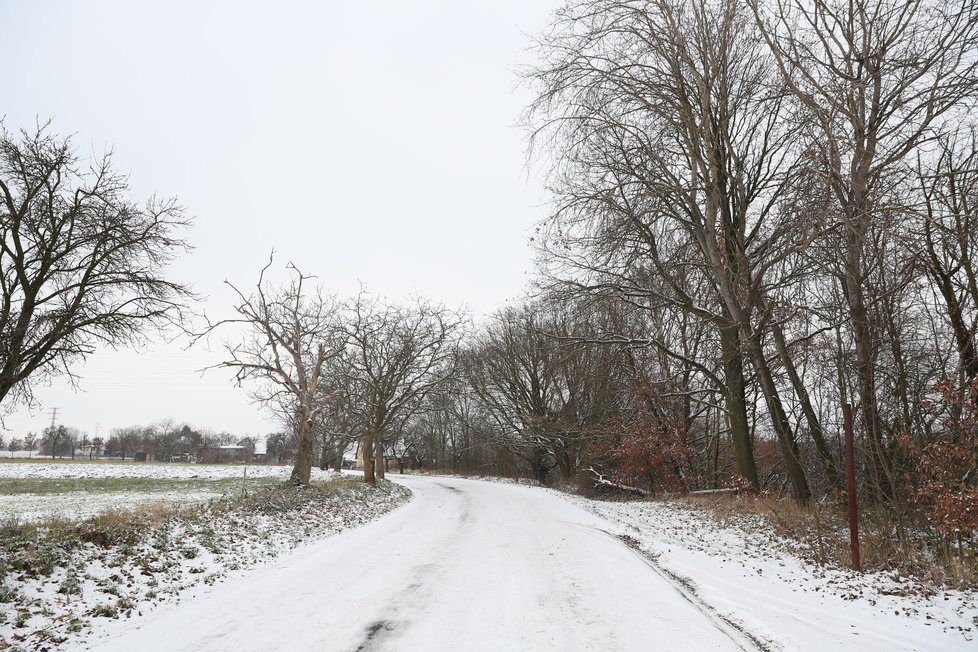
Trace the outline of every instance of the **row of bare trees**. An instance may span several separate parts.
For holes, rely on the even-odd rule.
[[[978,188],[975,130],[968,116],[978,96],[978,8],[971,3],[858,0],[842,2],[586,0],[568,3],[539,42],[540,63],[527,74],[538,95],[526,116],[538,157],[549,163],[554,212],[538,229],[544,290],[536,300],[494,314],[461,347],[455,372],[406,421],[391,451],[412,465],[486,473],[529,472],[545,483],[559,477],[639,491],[682,491],[730,486],[789,493],[800,502],[842,493],[841,405],[851,402],[857,412],[858,474],[864,496],[895,518],[886,527],[902,539],[912,520],[959,539],[978,531],[978,271],[974,260],[978,231],[971,218]]]
[[[466,320],[456,312],[420,299],[403,306],[361,292],[345,302],[325,294],[313,285],[314,279],[289,264],[291,280],[278,288],[264,279],[273,262],[271,258],[250,293],[231,285],[238,297],[237,317],[210,325],[202,335],[235,323],[243,325],[241,338],[226,345],[227,357],[218,367],[235,370],[239,382],[248,381],[254,400],[276,411],[297,436],[298,450],[291,481],[308,485],[318,436],[322,436],[320,460],[324,467],[332,457],[341,465],[344,451],[356,442],[365,461],[366,481],[371,482],[385,474],[384,451],[398,439],[405,424],[423,404],[428,394],[453,374]]]
[[[230,433],[196,429],[185,423],[179,423],[172,419],[165,419],[152,424],[134,425],[112,429],[106,439],[91,440],[98,456],[103,447],[112,455],[125,459],[136,454],[141,454],[150,461],[203,461],[215,458],[218,447],[232,445],[244,445],[249,460],[257,439],[249,436],[243,437]],[[266,440],[269,444],[269,459],[275,459],[276,449],[275,435],[271,435]]]
[[[91,435],[76,428],[61,424],[49,426],[38,434],[29,432],[23,437],[13,437],[8,441],[6,437],[0,435],[0,448],[11,452],[39,450],[39,454],[54,457],[75,457],[79,455],[89,458],[102,457],[105,450],[109,455],[126,458],[142,452],[148,460],[162,461],[179,460],[187,461],[200,459],[223,445],[236,444],[254,447],[255,439],[251,437],[238,437],[226,432],[199,431],[186,424],[180,424],[170,418],[152,424],[127,426],[112,429],[107,436]],[[267,437],[269,459],[273,460],[280,455],[293,460],[294,452],[289,449],[288,442],[280,433]]]
[[[976,197],[975,132],[969,117],[978,95],[978,8],[970,1],[822,0],[576,0],[567,4],[538,43],[539,63],[526,74],[537,95],[526,116],[538,157],[549,163],[554,209],[538,235],[548,291],[617,318],[598,319],[587,334],[551,322],[557,340],[604,343],[606,355],[657,360],[633,379],[634,424],[648,419],[647,432],[721,432],[731,450],[738,480],[756,489],[780,477],[800,502],[840,487],[839,409],[844,402],[855,404],[862,446],[861,477],[869,496],[905,511],[919,497],[923,471],[915,465],[933,445],[952,440],[964,446],[955,481],[959,491],[973,492],[977,474],[974,435],[966,418],[977,378],[978,282],[973,258],[978,232],[970,218]],[[567,469],[576,449],[550,451]],[[477,378],[502,372],[476,364]],[[692,452],[702,457],[704,439]],[[591,379],[603,378],[592,364]]]

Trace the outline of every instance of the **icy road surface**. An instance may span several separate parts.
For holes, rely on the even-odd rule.
[[[373,523],[295,551],[249,576],[217,586],[211,592],[132,620],[110,623],[92,649],[101,651],[166,650],[221,652],[265,650],[367,651],[372,650],[562,651],[593,650],[754,650],[752,641],[687,592],[664,577],[634,551],[601,529],[605,522],[551,493],[519,486],[460,479],[397,476],[415,495],[415,500]]]

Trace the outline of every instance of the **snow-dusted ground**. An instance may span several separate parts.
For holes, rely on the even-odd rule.
[[[83,519],[109,510],[132,509],[141,505],[160,503],[183,505],[205,501],[223,496],[223,488],[209,487],[200,482],[188,483],[184,487],[179,483],[170,483],[158,489],[135,491],[69,491],[61,493],[35,493],[0,495],[0,521],[11,519],[27,522],[53,518]],[[250,465],[219,465],[164,463],[100,462],[37,461],[0,463],[0,479],[136,479],[197,481],[265,478],[286,480],[291,472],[292,466]],[[330,477],[328,472],[313,469],[313,481],[321,481]]]
[[[396,476],[415,493],[416,500],[370,524],[298,550],[244,578],[214,588],[207,594],[139,620],[106,622],[95,634],[93,649],[104,651],[167,650],[247,651],[252,650],[787,650],[975,650],[972,636],[974,611],[965,595],[951,594],[930,599],[889,595],[901,582],[811,570],[778,548],[777,542],[753,544],[737,529],[725,529],[682,507],[644,503],[597,503],[529,487],[452,478]]]
[[[571,495],[564,498],[612,522],[611,529],[649,557],[660,571],[690,585],[701,599],[714,606],[718,612],[778,650],[874,650],[903,651],[978,650],[978,601],[974,594],[951,590],[930,592],[907,578],[878,573],[866,574],[821,568],[805,562],[792,552],[794,544],[773,534],[761,518],[742,517],[742,522],[723,527],[707,511],[677,502],[596,502]]]
[[[80,520],[111,510],[130,509],[149,504],[164,503],[171,505],[186,505],[220,497],[222,492],[203,490],[187,491],[120,492],[105,493],[99,492],[81,492],[38,494],[17,494],[0,496],[0,520],[12,519],[21,522],[33,522],[55,518],[59,519]]]
[[[247,498],[212,502],[176,513],[153,512],[147,529],[125,530],[131,534],[107,541],[113,531],[100,530],[100,541],[61,546],[60,539],[26,547],[15,538],[7,542],[9,558],[0,555],[5,577],[0,574],[0,649],[27,650],[76,650],[89,639],[92,626],[98,631],[107,619],[133,619],[162,605],[172,604],[212,585],[237,577],[303,544],[361,525],[404,503],[410,495],[402,487],[369,488],[356,477],[341,479],[330,473],[332,490],[325,494],[315,489],[281,488],[252,491]],[[56,560],[53,571],[35,572],[44,559]],[[157,649],[178,650],[160,642]],[[119,516],[121,527],[126,517]]]

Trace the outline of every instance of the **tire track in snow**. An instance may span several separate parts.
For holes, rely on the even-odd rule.
[[[395,625],[386,621],[378,621],[367,627],[367,635],[365,640],[357,647],[355,652],[369,652],[375,649],[378,644],[385,638],[387,633],[396,629]]]
[[[668,570],[659,564],[655,558],[644,551],[638,541],[628,535],[617,535],[602,529],[605,534],[624,543],[635,555],[661,578],[670,585],[692,606],[707,618],[722,632],[744,652],[775,652],[775,648],[771,647],[760,638],[748,631],[745,627],[720,613],[711,605],[698,596],[693,585],[685,578]]]
[[[451,558],[451,551],[457,548],[465,530],[469,529],[473,520],[470,498],[457,488],[437,481],[436,486],[446,490],[460,499],[460,513],[457,518],[457,527],[448,537],[433,548],[429,550],[426,561],[414,565],[409,573],[412,581],[390,598],[388,606],[383,609],[379,618],[366,627],[364,639],[353,652],[371,652],[386,649],[389,642],[410,628],[414,620],[408,613],[424,614],[425,606],[431,599],[431,586],[438,586],[438,578],[446,572],[440,561]]]

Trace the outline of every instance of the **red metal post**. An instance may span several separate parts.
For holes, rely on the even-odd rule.
[[[858,511],[854,451],[853,419],[852,406],[846,402],[843,406],[847,483],[849,517],[850,543],[853,568],[857,571],[861,571],[858,529]]]

